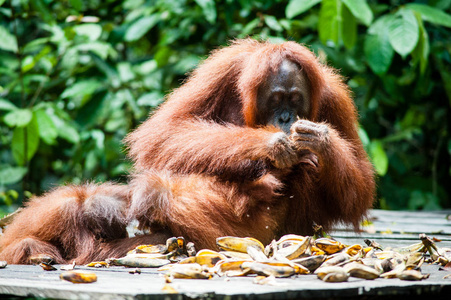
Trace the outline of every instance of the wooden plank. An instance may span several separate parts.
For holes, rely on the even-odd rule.
[[[119,267],[113,267],[109,269],[98,269],[93,271],[98,274],[98,281],[91,284],[74,284],[59,280],[60,271],[43,271],[39,266],[24,266],[12,265],[0,271],[0,294],[33,297],[68,299],[140,299],[145,295],[156,299],[169,297],[175,299],[182,295],[194,298],[212,298],[221,299],[226,297],[247,298],[259,297],[284,298],[301,298],[346,297],[368,296],[411,295],[423,294],[444,295],[451,291],[451,280],[442,279],[446,272],[440,272],[436,266],[426,265],[423,269],[423,273],[431,272],[431,278],[420,282],[402,281],[398,279],[378,279],[370,281],[354,278],[350,278],[349,282],[339,283],[326,283],[317,279],[315,275],[304,275],[283,279],[277,279],[278,286],[257,285],[253,283],[254,277],[234,278],[228,278],[216,277],[210,280],[198,280],[176,279],[169,285],[179,293],[175,295],[169,294],[162,289],[167,284],[157,271],[144,269],[141,275],[130,275],[126,269]]]
[[[417,236],[421,233],[425,233],[428,235],[440,236],[446,240],[451,240],[451,220],[447,217],[450,215],[450,211],[418,212],[371,210],[368,216],[372,223],[370,226],[366,226],[362,228],[365,231],[365,235],[372,235],[372,231],[378,234],[394,234]],[[335,232],[353,232],[353,230],[347,226],[339,225],[335,227]],[[394,238],[398,238],[399,236],[394,236]]]
[[[163,276],[165,272],[159,272],[154,269],[143,269],[140,275],[129,274],[129,269],[121,267],[112,267],[107,269],[77,268],[95,272],[98,276],[98,281],[91,284],[73,284],[59,279],[60,271],[44,271],[38,266],[10,265],[4,269],[0,269],[0,296],[11,296],[68,299],[172,299],[195,298],[230,299],[250,299],[259,298],[286,299],[309,298],[382,297],[401,295],[410,296],[447,297],[451,292],[451,279],[442,278],[451,272],[441,271],[437,265],[423,264],[422,272],[431,274],[430,278],[419,282],[410,282],[397,279],[378,279],[370,281],[352,278],[348,282],[340,283],[324,283],[313,275],[300,275],[284,279],[276,279],[277,286],[259,285],[253,283],[254,277],[232,278],[227,278],[215,276],[212,280],[189,280],[175,279],[170,285],[178,294],[168,294],[163,288],[166,284]],[[419,242],[418,234],[404,234],[400,233],[382,234],[390,220],[394,218],[399,226],[413,226],[415,232],[424,232],[426,223],[438,227],[449,226],[449,222],[446,218],[447,212],[422,213],[406,212],[390,212],[374,210],[371,214],[374,218],[374,233],[363,232],[358,234],[345,227],[331,233],[333,237],[347,244],[363,243],[364,238],[376,239],[383,247],[400,247]],[[444,239],[438,247],[451,247],[451,239],[449,235],[436,235]],[[414,223],[415,218],[423,221]],[[429,221],[432,217],[439,221]]]

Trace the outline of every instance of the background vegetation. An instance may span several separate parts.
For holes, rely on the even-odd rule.
[[[353,91],[361,118],[361,137],[378,173],[379,207],[390,209],[436,209],[450,206],[451,100],[451,18],[450,14],[451,0],[408,1],[344,0],[222,0],[131,0],[125,1],[101,0],[0,0],[0,214],[11,210],[32,194],[39,194],[50,188],[67,182],[78,183],[85,181],[125,180],[131,163],[126,160],[122,138],[162,102],[165,94],[181,84],[187,73],[215,47],[227,44],[230,39],[251,36],[276,41],[292,40],[309,45],[325,61],[342,71]]]

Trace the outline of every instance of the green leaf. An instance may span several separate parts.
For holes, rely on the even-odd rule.
[[[8,29],[3,26],[0,25],[0,49],[7,51],[16,52],[18,51],[18,47],[16,37],[11,34],[8,30]]]
[[[0,98],[0,112],[1,110],[5,111],[9,111],[17,109],[17,108],[14,104],[7,100],[2,98]]]
[[[86,95],[90,95],[94,93],[94,91],[102,85],[100,82],[94,79],[90,79],[88,80],[83,80],[76,83],[66,88],[61,95],[61,98],[67,98],[82,97]]]
[[[151,29],[157,24],[160,19],[160,15],[158,14],[152,14],[152,15],[140,18],[132,24],[130,26],[127,30],[125,34],[125,40],[131,42],[131,41],[135,41],[141,38],[142,37]]]
[[[266,15],[265,14],[264,18],[266,25],[273,30],[277,31],[279,32],[283,30],[283,29],[274,16]]]
[[[371,142],[370,147],[370,153],[372,160],[373,164],[378,175],[383,176],[387,173],[388,167],[388,158],[386,153],[381,142],[377,140],[375,140]]]
[[[394,54],[394,51],[390,43],[388,36],[388,25],[392,16],[385,15],[377,20],[368,30],[368,34],[366,35],[364,43],[364,51],[366,59],[370,67],[374,73],[380,75],[385,74],[388,70],[392,62]]]
[[[96,24],[83,24],[75,26],[73,28],[77,35],[82,35],[87,37],[92,41],[97,41],[100,37],[102,33],[102,28],[100,25]]]
[[[416,64],[419,60],[420,66],[420,73],[423,74],[425,73],[427,67],[430,50],[429,39],[428,34],[420,17],[418,15],[417,18],[419,26],[419,41],[416,47],[412,53],[412,56]]]
[[[193,69],[198,65],[199,61],[199,57],[198,55],[194,55],[190,54],[192,55],[183,55],[183,57],[179,59],[175,65],[174,66],[174,72],[180,74],[185,74]]]
[[[97,159],[96,154],[94,150],[92,150],[87,153],[84,166],[85,170],[91,171],[99,164]]]
[[[45,0],[30,0],[31,3],[33,8],[38,12],[39,17],[45,21],[47,23],[54,23],[55,19],[53,18],[52,14],[49,9],[47,4],[43,1]]]
[[[32,159],[38,148],[39,144],[39,135],[38,124],[36,118],[33,118],[26,127],[16,127],[13,132],[11,150],[12,148],[12,154],[18,165],[23,166]]]
[[[57,126],[58,136],[74,144],[78,144],[80,140],[80,137],[78,131],[71,125],[68,123],[64,122],[59,125],[61,126]]]
[[[122,82],[127,82],[132,80],[135,78],[135,74],[132,69],[131,64],[128,62],[119,62],[117,66],[119,77],[120,78]]]
[[[160,67],[160,68],[166,65],[169,61],[169,59],[173,53],[173,52],[170,47],[165,46],[160,48],[159,48],[157,52],[155,53],[154,58],[154,59],[157,63],[158,67]]]
[[[78,45],[74,48],[80,51],[91,52],[97,55],[103,59],[106,60],[109,54],[111,56],[116,56],[116,51],[114,50],[110,44],[104,42],[96,41],[92,41],[90,42]]]
[[[245,25],[238,37],[241,38],[243,38],[249,35],[253,30],[255,28],[259,25],[260,21],[260,19],[258,18],[256,18],[254,19]]]
[[[342,18],[343,22],[342,31],[342,37],[344,46],[349,49],[353,48],[355,46],[357,39],[357,24],[356,20],[349,10],[346,6],[342,6]]]
[[[25,73],[30,70],[35,66],[36,62],[33,58],[33,56],[27,56],[23,59],[22,64],[22,72]]]
[[[23,51],[24,54],[29,54],[37,52],[42,50],[43,47],[49,44],[50,38],[46,37],[44,38],[39,38],[32,40],[24,46]]]
[[[80,140],[80,137],[78,132],[74,127],[73,125],[62,119],[63,118],[65,119],[70,117],[64,111],[57,109],[55,114],[48,115],[52,120],[57,130],[58,134],[58,136],[74,144],[78,144]],[[61,116],[62,118],[59,117]]]
[[[359,127],[358,130],[358,134],[363,145],[366,149],[370,144],[370,140],[368,135],[365,129],[361,127]]]
[[[27,168],[23,167],[14,167],[8,166],[8,167],[0,169],[0,186],[17,183],[18,182],[24,177],[27,172]]]
[[[34,114],[39,125],[39,135],[44,142],[49,145],[53,145],[55,144],[58,133],[57,129],[52,119],[45,111],[41,109],[34,112]]]
[[[334,0],[323,0],[319,14],[318,29],[319,33],[319,37],[322,43],[326,45],[329,41],[333,42],[335,46],[337,46],[340,38],[341,27],[342,23],[341,12],[341,2]]]
[[[145,61],[142,63],[137,65],[136,64],[134,68],[136,73],[143,75],[146,75],[151,73],[158,69],[158,67],[157,62],[153,59]]]
[[[366,0],[342,0],[346,7],[349,9],[353,16],[354,16],[367,26],[369,26],[372,22],[373,18],[373,14]]]
[[[320,0],[290,0],[290,1],[286,7],[285,13],[286,17],[290,19],[295,17],[295,16],[299,15],[308,10],[312,7],[322,1]]]
[[[164,95],[161,93],[157,91],[154,91],[154,92],[143,94],[137,101],[137,105],[140,106],[146,106],[155,107],[162,103],[164,100]]]
[[[411,10],[405,9],[400,9],[391,21],[389,25],[388,32],[390,42],[395,51],[401,55],[402,57],[406,57],[409,53],[411,53],[417,44],[419,39],[419,28],[417,20],[414,14]]]
[[[30,122],[32,118],[32,113],[30,110],[26,109],[16,109],[6,114],[4,118],[4,122],[10,127],[23,127],[27,126]]]
[[[103,150],[105,147],[105,136],[104,132],[98,129],[95,129],[91,131],[91,136],[93,140],[94,140],[96,144],[96,148],[103,151]]]
[[[412,3],[405,6],[406,7],[420,13],[423,20],[430,22],[437,25],[443,25],[441,26],[451,27],[451,15],[448,14],[438,9],[424,4]]]
[[[214,24],[216,20],[217,16],[216,7],[214,0],[195,0],[195,1],[202,9],[204,15],[206,19],[210,24]]]

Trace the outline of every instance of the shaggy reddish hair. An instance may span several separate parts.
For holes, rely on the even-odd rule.
[[[320,63],[313,53],[303,46],[293,42],[287,42],[279,45],[247,39],[235,41],[230,46],[215,51],[195,70],[184,84],[170,95],[158,111],[127,137],[131,158],[135,161],[136,175],[132,183],[134,191],[129,217],[137,217],[143,228],[169,228],[175,235],[182,235],[194,241],[201,247],[214,247],[215,238],[222,235],[252,236],[267,242],[278,235],[286,233],[308,234],[312,232],[312,223],[322,224],[328,230],[336,222],[352,223],[356,228],[373,201],[375,186],[372,167],[363,148],[357,133],[357,114],[347,86],[334,70]],[[329,129],[330,141],[318,167],[302,163],[284,170],[276,169],[268,162],[272,157],[271,138],[281,131],[271,126],[257,126],[255,122],[258,89],[270,74],[276,71],[283,60],[295,62],[307,76],[311,92],[311,110],[308,119],[319,124],[326,124]]]
[[[321,224],[326,230],[338,222],[351,223],[356,227],[373,201],[375,186],[372,167],[363,148],[357,133],[357,114],[348,89],[339,75],[323,64],[305,47],[291,41],[278,45],[246,39],[234,41],[230,46],[215,51],[196,69],[182,86],[169,95],[166,102],[146,121],[126,138],[134,165],[132,179],[128,187],[109,184],[61,187],[41,197],[33,198],[0,238],[0,259],[13,263],[29,263],[28,256],[43,253],[51,255],[60,264],[75,259],[79,264],[124,254],[134,246],[146,243],[163,243],[168,236],[183,236],[189,241],[194,241],[197,248],[214,248],[216,237],[228,235],[254,237],[266,244],[274,238],[287,233],[312,234],[312,224]],[[291,61],[301,69],[308,82],[310,109],[306,118],[293,124],[291,134],[287,135],[274,126],[256,124],[258,90],[271,74],[275,74],[283,61]],[[127,222],[133,219],[139,220],[139,228],[149,230],[151,235],[129,238],[126,233]],[[301,130],[309,130],[322,136],[312,142],[299,140]],[[277,161],[291,156],[290,164],[283,167]]]

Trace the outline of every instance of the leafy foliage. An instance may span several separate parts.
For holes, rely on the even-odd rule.
[[[214,47],[227,44],[230,39],[252,36],[277,42],[291,40],[307,44],[325,61],[340,69],[354,93],[361,118],[360,134],[379,176],[379,207],[395,209],[434,209],[450,206],[450,161],[451,53],[451,0],[406,1],[346,0],[257,0],[253,1],[237,0],[129,0],[125,1],[73,0],[12,0],[0,2],[0,195],[5,211],[17,205],[30,193],[39,193],[66,182],[79,183],[88,180],[124,180],[130,167],[121,140],[164,100],[164,95],[179,85],[185,77]]]

